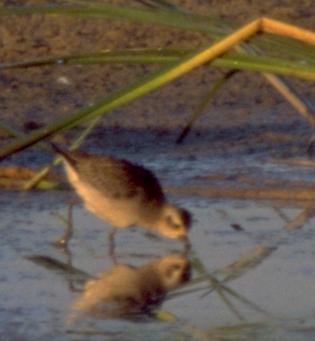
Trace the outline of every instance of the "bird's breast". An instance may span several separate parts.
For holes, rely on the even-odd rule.
[[[100,191],[87,183],[78,179],[75,181],[71,181],[76,191],[83,200],[87,209],[100,218],[110,223],[116,227],[124,228],[136,224],[138,216],[140,201],[138,197],[126,198],[112,196],[112,192],[107,195],[105,190]]]

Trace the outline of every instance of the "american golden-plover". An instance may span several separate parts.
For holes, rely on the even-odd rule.
[[[118,159],[110,156],[104,156],[75,151],[67,151],[55,144],[51,144],[55,151],[62,156],[64,163],[68,179],[78,194],[83,200],[86,208],[102,219],[110,223],[113,227],[120,228],[127,228],[133,226],[139,226],[168,238],[187,240],[187,234],[191,224],[191,215],[187,210],[176,206],[168,202],[164,194],[161,186],[155,175],[149,170],[141,166],[122,159]]]

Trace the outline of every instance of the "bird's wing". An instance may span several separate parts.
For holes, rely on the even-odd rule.
[[[140,195],[144,200],[149,201],[153,200],[164,201],[164,195],[158,180],[151,171],[139,165],[137,165],[125,160],[121,160],[110,157],[84,154],[84,156],[76,155],[75,153],[74,157],[76,161],[76,167],[80,175],[80,179],[89,183],[98,190],[104,193],[105,196],[119,199],[120,198],[128,198]]]

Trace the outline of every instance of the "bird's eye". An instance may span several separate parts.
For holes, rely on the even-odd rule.
[[[183,268],[178,264],[171,264],[173,265],[169,266],[166,272],[166,277],[171,278],[175,275],[173,274],[181,270]]]
[[[181,265],[177,264],[175,264],[172,266],[172,270],[175,271],[177,271],[181,269],[182,268]]]
[[[177,223],[174,222],[172,218],[173,217],[167,216],[166,219],[170,227],[175,230],[179,230],[181,227],[181,225]]]

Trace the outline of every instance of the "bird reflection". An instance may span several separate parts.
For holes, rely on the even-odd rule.
[[[141,266],[137,267],[121,264],[114,266],[109,270],[100,274],[97,279],[89,280],[85,285],[83,293],[78,297],[73,306],[69,322],[75,322],[79,316],[88,315],[99,318],[135,318],[142,314],[149,314],[163,301],[168,291],[175,289],[190,279],[190,263],[184,254],[174,253]]]

